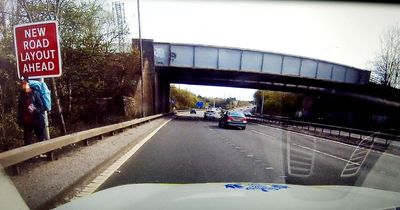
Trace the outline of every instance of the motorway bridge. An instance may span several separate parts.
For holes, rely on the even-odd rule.
[[[399,108],[400,103],[380,97],[381,91],[372,91],[369,87],[370,71],[359,69],[349,66],[311,58],[270,52],[266,52],[244,49],[188,44],[164,43],[158,43],[151,40],[143,40],[143,51],[144,67],[142,73],[144,98],[136,97],[139,104],[143,100],[143,112],[147,115],[167,112],[169,108],[169,88],[171,83],[233,87],[296,92],[308,94],[346,97]],[[138,48],[139,40],[133,40],[133,47]],[[141,96],[140,88],[135,95]]]

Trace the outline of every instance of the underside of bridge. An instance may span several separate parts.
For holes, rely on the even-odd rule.
[[[175,83],[199,85],[217,86],[247,88],[290,92],[301,93],[313,97],[321,97],[329,98],[334,103],[342,103],[348,101],[348,103],[355,103],[362,106],[361,109],[366,108],[365,112],[370,113],[372,109],[380,113],[397,113],[400,108],[400,104],[398,99],[391,97],[390,91],[382,89],[371,84],[353,84],[310,78],[286,75],[282,75],[254,72],[223,70],[204,68],[178,67],[172,66],[154,66],[154,43],[150,40],[143,40],[143,50],[144,66],[142,74],[143,80],[143,96],[139,94],[142,98],[137,97],[139,102],[143,99],[143,109],[144,115],[148,115],[168,112],[170,108],[170,84]],[[134,42],[134,46],[138,46],[138,42]],[[368,106],[361,105],[367,102]],[[330,105],[335,106],[335,104]]]
[[[352,91],[357,92],[358,90],[357,86],[346,84],[339,84],[334,82],[318,80],[300,78],[270,74],[263,74],[250,72],[228,71],[204,69],[196,69],[176,67],[156,67],[156,71],[162,79],[171,83],[179,83],[201,85],[233,87],[258,89],[283,91],[292,92],[311,93],[315,92],[319,93],[323,92],[330,93],[341,91],[351,92]]]

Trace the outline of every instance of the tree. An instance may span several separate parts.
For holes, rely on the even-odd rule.
[[[373,70],[371,80],[376,83],[386,86],[400,88],[400,24],[398,24],[387,28],[384,30],[380,37],[381,46],[378,54],[373,62]]]
[[[199,100],[196,95],[186,90],[184,90],[174,87],[176,86],[171,86],[171,99],[173,99],[175,103],[173,106],[177,109],[183,109],[192,108],[196,106],[196,102]]]
[[[262,92],[264,92],[264,105],[263,112],[272,115],[293,116],[297,110],[301,108],[302,103],[304,96],[303,94],[275,91],[265,91],[259,90],[254,93],[254,99],[258,107],[260,107],[262,103]]]
[[[0,151],[9,149],[16,146],[15,141],[21,138],[21,132],[16,123],[16,101],[18,90],[18,79],[16,73],[16,61],[13,48],[13,26],[17,24],[49,20],[58,20],[59,25],[61,52],[63,67],[63,76],[56,79],[52,79],[50,85],[53,89],[52,95],[58,94],[60,98],[60,105],[66,112],[66,124],[71,127],[70,132],[74,132],[72,126],[79,127],[77,123],[90,123],[95,117],[94,107],[98,98],[121,98],[121,96],[131,96],[135,92],[140,75],[140,64],[139,53],[135,50],[124,53],[114,53],[117,49],[114,44],[119,36],[124,36],[128,31],[126,25],[122,34],[113,22],[111,12],[104,10],[98,0],[84,0],[80,1],[66,0],[1,0],[0,5]],[[60,135],[59,129],[50,124],[53,137]],[[51,122],[59,121],[58,116],[51,113],[49,117]],[[106,110],[111,114],[114,110]]]

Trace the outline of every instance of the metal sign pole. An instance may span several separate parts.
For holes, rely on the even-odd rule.
[[[44,114],[45,125],[44,132],[46,140],[49,140],[50,139],[49,126],[48,115],[47,111],[44,111],[44,112],[43,116]],[[44,83],[44,78],[40,78],[39,81]]]
[[[137,4],[138,22],[138,27],[139,39],[140,55],[141,73],[141,105],[142,117],[145,117],[144,106],[144,82],[143,75],[144,77],[143,70],[143,50],[141,34],[141,28],[140,11],[140,5],[139,1],[141,0],[137,0]]]

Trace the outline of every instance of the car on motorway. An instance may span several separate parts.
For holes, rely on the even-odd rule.
[[[190,114],[196,114],[196,111],[193,107],[190,111]]]
[[[208,110],[204,112],[204,119],[216,119],[216,111],[212,110]]]
[[[247,117],[252,117],[253,115],[252,116],[251,112],[243,112],[243,114]]]
[[[223,128],[228,127],[236,127],[244,130],[245,129],[246,129],[247,124],[247,120],[243,113],[235,111],[228,111],[224,113],[219,120],[219,127]]]

